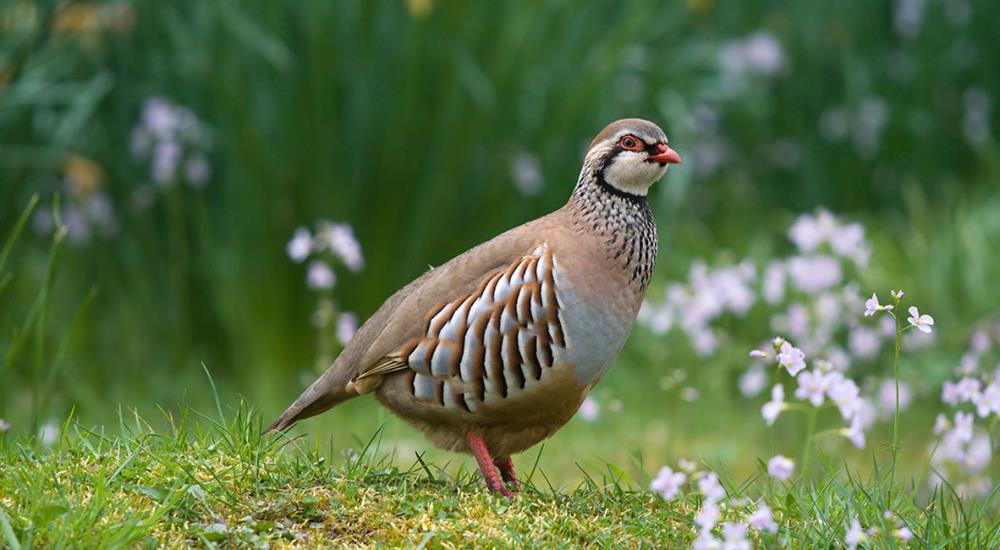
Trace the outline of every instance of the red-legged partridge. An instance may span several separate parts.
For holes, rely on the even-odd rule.
[[[656,225],[646,197],[649,187],[664,175],[669,164],[681,162],[660,127],[641,119],[624,119],[607,126],[591,143],[574,191],[565,206],[548,215],[516,227],[427,272],[389,298],[359,330],[333,364],[267,430],[279,430],[361,394],[373,393],[384,406],[423,431],[433,443],[447,450],[473,453],[489,489],[509,497],[518,484],[510,456],[553,434],[571,418],[588,393],[614,361],[631,330],[651,276],[657,253]]]

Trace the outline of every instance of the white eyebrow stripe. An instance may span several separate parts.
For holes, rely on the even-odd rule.
[[[626,135],[633,135],[640,138],[646,145],[650,146],[658,144],[660,139],[651,137],[650,136],[635,129],[624,128],[620,130],[612,137],[607,140],[608,142],[615,143]],[[663,143],[667,144],[667,139],[663,138]]]

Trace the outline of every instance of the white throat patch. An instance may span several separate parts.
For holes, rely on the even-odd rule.
[[[647,195],[649,187],[663,176],[667,170],[667,166],[662,166],[658,163],[645,161],[647,157],[646,153],[624,151],[618,154],[604,169],[604,175],[606,182],[624,192],[643,196]]]

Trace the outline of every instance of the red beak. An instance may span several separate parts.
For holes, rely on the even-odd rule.
[[[649,162],[657,162],[662,165],[671,164],[679,164],[682,162],[678,153],[663,143],[660,143],[655,146],[655,154],[651,153],[647,160]]]

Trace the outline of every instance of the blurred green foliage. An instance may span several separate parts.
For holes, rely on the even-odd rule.
[[[138,406],[209,399],[200,365],[203,361],[230,392],[243,392],[272,412],[296,393],[317,349],[309,319],[316,299],[304,286],[304,268],[289,261],[284,249],[295,228],[321,218],[349,221],[365,249],[366,268],[357,277],[344,273],[335,291],[341,306],[365,317],[395,288],[474,244],[562,205],[574,183],[585,145],[612,119],[636,115],[659,122],[685,160],[658,185],[652,198],[663,238],[659,277],[683,275],[692,257],[715,257],[727,249],[765,257],[795,213],[822,205],[869,221],[880,254],[871,277],[880,284],[911,283],[946,318],[969,323],[995,309],[998,157],[993,100],[1000,85],[1000,52],[993,46],[1000,6],[985,0],[920,2],[915,20],[906,2],[758,2],[697,0],[586,3],[557,0],[501,2],[366,1],[237,1],[33,2],[9,0],[0,7],[0,235],[7,235],[32,194],[76,202],[98,187],[114,204],[115,229],[63,248],[50,303],[50,321],[33,336],[60,342],[92,286],[98,294],[60,359],[47,414],[62,415],[75,404],[85,419],[106,419],[117,402]],[[148,170],[130,154],[130,138],[146,101],[157,96],[190,108],[207,128],[212,176],[202,190],[176,184],[157,190],[153,203],[139,208],[138,190],[150,187]],[[13,254],[14,275],[0,305],[0,327],[17,326],[45,278],[51,234],[28,229]],[[15,418],[30,409],[24,389],[39,372],[29,361],[13,361],[4,380],[13,398],[0,413]],[[654,352],[627,352],[619,384],[630,389],[638,376],[662,376],[662,365],[641,365],[663,345],[643,336],[636,344]],[[524,159],[541,174],[541,188],[524,194],[514,184]],[[936,260],[921,279],[914,258]]]

